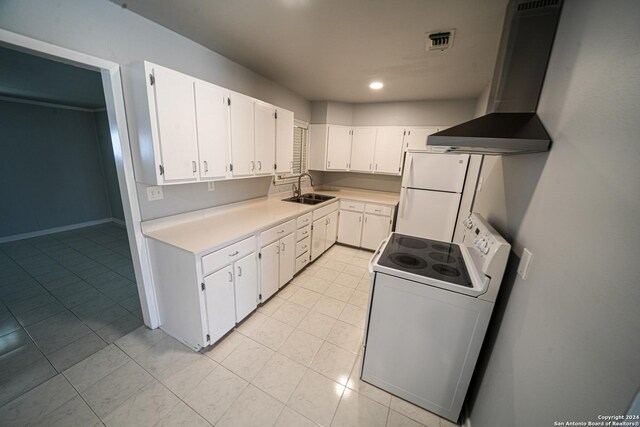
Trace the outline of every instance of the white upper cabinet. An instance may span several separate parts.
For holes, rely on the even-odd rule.
[[[254,106],[255,144],[255,169],[254,171],[256,175],[269,175],[275,172],[276,128],[276,110],[275,106],[255,101]]]
[[[281,164],[279,171],[286,172],[291,170],[293,157],[293,113],[249,97],[146,61],[128,65],[126,76],[129,80],[133,101],[130,113],[138,129],[131,135],[132,151],[136,181],[151,185],[175,184],[274,174],[276,161],[276,140],[280,141],[278,151]],[[276,118],[277,114],[282,118],[279,122]]]
[[[230,114],[232,149],[232,163],[233,167],[232,174],[234,177],[251,176],[255,174],[254,126],[254,99],[237,93],[230,93]]]
[[[125,75],[129,76],[133,102],[129,113],[135,117],[136,131],[131,133],[133,162],[136,181],[152,185],[164,185],[196,182],[202,179],[202,164],[200,160],[199,132],[207,132],[211,130],[198,129],[195,90],[197,79],[149,62],[140,62],[128,66],[129,72]],[[209,168],[213,167],[206,151],[210,147],[203,145],[203,157]],[[218,127],[217,123],[213,123],[212,127]]]
[[[149,75],[153,76],[149,83],[153,93],[156,121],[151,130],[158,142],[161,156],[158,168],[159,172],[162,176],[162,182],[183,182],[196,181],[198,177],[198,152],[196,130],[196,117],[194,99],[193,79],[183,74],[158,66],[153,66]]]
[[[374,161],[374,154],[376,150],[376,140],[377,128],[370,128],[360,127],[353,129],[351,152],[351,163],[350,170],[356,172],[369,172],[373,171]]]
[[[414,127],[405,129],[404,143],[404,147],[406,150],[419,151],[426,151],[426,145],[427,137],[432,134],[438,132],[441,128],[434,126],[428,127]]]
[[[199,157],[199,175],[201,180],[223,179],[229,176],[230,156],[229,117],[229,108],[227,104],[227,90],[202,81],[195,81],[195,101],[197,121],[197,130]]]
[[[362,126],[352,127],[333,125],[310,125],[310,144],[309,169],[313,170],[340,171],[348,171],[362,173],[372,173],[401,175],[405,129],[401,127],[391,126],[366,127]]]
[[[293,140],[294,118],[294,113],[290,111],[278,108],[277,110],[276,125],[276,173],[283,174],[293,173]]]
[[[374,161],[374,173],[394,174],[398,176],[401,172],[403,145],[404,129],[392,127],[379,127],[377,133]]]
[[[329,125],[310,125],[309,170],[333,170],[344,171],[349,170],[351,155],[352,128],[347,126]]]
[[[328,130],[326,162],[326,170],[348,170],[351,156],[351,128],[346,126],[339,126],[329,125]]]

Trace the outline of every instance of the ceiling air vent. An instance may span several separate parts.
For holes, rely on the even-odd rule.
[[[446,30],[444,31],[439,31],[428,33],[426,35],[426,50],[429,51],[437,50],[442,51],[452,47],[455,33],[455,30]]]

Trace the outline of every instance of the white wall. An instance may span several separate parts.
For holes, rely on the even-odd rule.
[[[551,426],[556,421],[597,421],[597,415],[624,414],[640,385],[640,265],[637,258],[640,253],[640,193],[640,142],[640,1],[566,0],[538,111],[554,142],[549,153],[506,157],[485,164],[484,175],[490,178],[477,198],[476,207],[513,240],[516,254],[525,246],[535,254],[528,280],[523,280],[513,274],[518,261],[515,255],[507,273],[483,357],[469,397],[472,427],[515,426]]]
[[[354,105],[352,125],[357,126],[377,125],[404,126],[455,125],[464,122],[473,118],[476,103],[475,99],[463,100],[419,101],[357,104]]]
[[[143,60],[148,60],[274,104],[293,111],[297,119],[310,121],[310,104],[304,98],[200,45],[131,12],[105,0],[59,0],[54,2],[46,0],[3,0],[0,4],[0,27],[24,35],[112,61],[123,65]],[[172,187],[168,192],[170,197],[151,203],[141,202],[141,213],[143,221],[163,215],[189,211],[245,199],[257,195],[256,191],[244,191],[251,185],[244,181],[235,181],[221,185],[226,189],[218,193],[207,193],[206,185],[189,184]],[[124,77],[125,104],[130,108],[130,93],[127,83],[128,79]],[[144,186],[137,185],[140,201],[147,200]],[[130,133],[134,134],[135,126],[128,117]],[[264,189],[265,195],[269,186],[256,185],[253,189]]]
[[[318,124],[327,124],[362,126],[413,126],[454,125],[472,119],[478,102],[476,99],[462,100],[418,101],[350,104],[327,101],[315,101],[311,103],[311,123]]]

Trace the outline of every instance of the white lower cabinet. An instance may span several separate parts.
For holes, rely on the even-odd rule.
[[[264,302],[277,291],[279,286],[279,265],[280,243],[278,240],[268,245],[261,248],[260,253],[260,283],[261,281],[260,292],[261,298]]]
[[[313,221],[311,251],[311,259],[312,261],[316,259],[337,241],[338,217],[337,204],[335,204],[334,210],[331,212]]]
[[[258,301],[257,258],[256,254],[257,240],[254,235],[201,256],[151,238],[147,239],[161,328],[170,335],[196,350],[214,343],[241,321],[257,307]]]
[[[257,307],[258,297],[258,284],[257,265],[254,252],[248,255],[234,263],[235,293],[235,302],[236,322],[240,322]]]
[[[286,236],[261,248],[260,254],[260,280],[261,284],[260,297],[260,301],[265,301],[277,292],[279,288],[283,286],[293,278],[295,266],[295,241],[294,234],[291,233]]]
[[[279,278],[279,287],[283,286],[293,278],[295,266],[295,249],[296,247],[294,233],[291,233],[280,240]]]
[[[204,291],[206,306],[209,335],[210,340],[213,342],[224,335],[236,325],[236,310],[233,274],[231,265],[230,265],[204,278]]]
[[[360,246],[362,231],[362,227],[363,213],[342,210],[340,212],[340,218],[338,232],[338,242],[344,244],[357,247]]]
[[[267,300],[292,279],[294,275],[332,246],[337,240],[343,243],[374,249],[388,235],[393,211],[393,206],[346,201],[336,201],[313,210],[288,221],[212,251],[196,254],[151,238],[147,239],[161,326],[165,332],[196,350],[213,344],[256,309],[258,303]]]
[[[311,257],[311,261],[316,259],[325,251],[326,245],[326,231],[327,227],[326,218],[325,216],[314,221],[312,227],[312,234]]]
[[[390,232],[393,213],[393,207],[385,205],[357,202],[355,201],[343,200],[340,205],[340,218],[338,232],[338,242],[348,245],[368,249],[375,250],[381,241],[388,236]]]
[[[377,249],[381,241],[388,237],[391,227],[391,219],[388,217],[365,213],[364,217],[360,247],[373,250]]]
[[[296,258],[295,219],[263,231],[260,236],[261,242],[260,257],[260,301],[265,301],[278,291],[277,290],[291,280],[294,274]]]

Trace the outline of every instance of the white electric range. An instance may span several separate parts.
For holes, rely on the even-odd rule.
[[[454,422],[458,419],[484,338],[505,269],[511,246],[479,214],[472,214],[464,220],[464,235],[462,244],[452,243],[393,233],[383,242],[370,261],[370,272],[374,275],[368,310],[368,319],[365,334],[365,347],[361,379]]]

